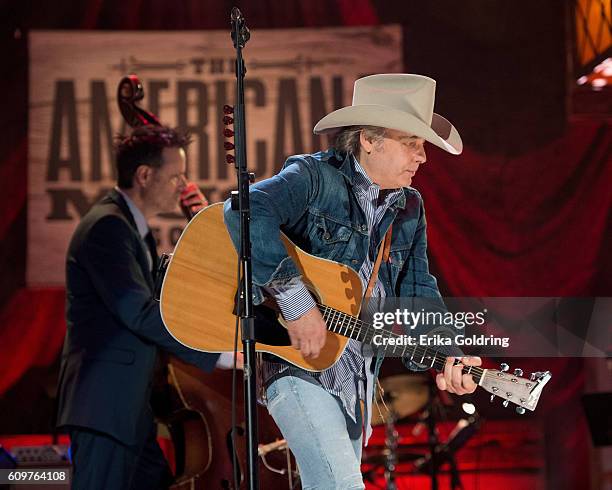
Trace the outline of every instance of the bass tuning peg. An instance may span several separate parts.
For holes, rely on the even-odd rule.
[[[518,406],[516,407],[516,411],[519,415],[523,415],[525,412],[525,408]]]
[[[234,113],[234,109],[233,106],[227,104],[223,106],[223,110],[224,114],[232,114]]]
[[[517,376],[522,376],[523,374],[523,370],[519,368],[515,368],[517,369],[514,369],[514,375]]]
[[[503,372],[507,372],[509,369],[510,368],[508,364],[506,363],[501,363],[500,366],[500,370]]]

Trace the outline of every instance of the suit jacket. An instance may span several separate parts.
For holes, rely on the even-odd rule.
[[[166,351],[207,371],[213,370],[218,354],[207,354],[189,349],[171,337],[161,319],[159,304],[154,298],[154,278],[149,268],[147,246],[140,236],[126,202],[117,190],[113,190],[85,215],[76,230],[69,245],[66,268],[66,306],[67,332],[63,348],[58,391],[58,426],[74,426],[85,427],[108,434],[127,444],[135,444],[145,435],[153,417],[149,402],[158,348]]]

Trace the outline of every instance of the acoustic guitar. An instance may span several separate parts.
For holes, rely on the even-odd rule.
[[[162,317],[167,329],[174,338],[186,346],[205,352],[221,352],[233,350],[236,324],[235,303],[238,281],[238,257],[223,220],[223,205],[218,203],[201,210],[188,224],[179,239],[164,278],[160,300]],[[398,334],[375,329],[358,318],[362,296],[362,285],[358,274],[348,266],[308,254],[295,245],[281,231],[280,236],[290,256],[302,273],[303,280],[316,299],[328,329],[326,342],[317,359],[306,359],[292,346],[286,329],[279,320],[277,312],[268,307],[255,307],[256,351],[273,354],[305,370],[321,371],[330,367],[340,358],[350,337],[371,345],[374,335],[398,336]],[[532,373],[531,379],[522,378],[519,371],[512,373],[497,370],[466,366],[464,372],[472,375],[476,383],[492,394],[504,399],[503,405],[515,404],[519,413],[535,409],[543,388],[551,377],[549,372]],[[397,354],[442,371],[446,360],[445,355],[429,347],[394,345],[393,349],[405,349]]]

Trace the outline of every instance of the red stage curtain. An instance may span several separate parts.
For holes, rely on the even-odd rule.
[[[467,148],[459,158],[435,149],[429,151],[429,161],[421,167],[412,184],[423,194],[428,221],[429,254],[443,283],[443,296],[582,296],[610,294],[610,215],[612,200],[611,132],[608,124],[582,120],[570,125],[563,137],[544,147],[516,158],[479,155]]]
[[[52,364],[60,352],[66,329],[64,315],[65,291],[61,288],[54,289],[22,289],[16,292],[0,314],[0,360],[0,396],[8,389],[29,369],[33,367],[43,367]]]

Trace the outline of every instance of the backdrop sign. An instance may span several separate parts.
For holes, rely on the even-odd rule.
[[[188,177],[199,184],[211,202],[222,200],[235,185],[234,166],[226,164],[222,120],[224,104],[233,103],[235,86],[234,53],[229,31],[197,32],[115,32],[33,31],[30,37],[28,239],[27,281],[29,285],[63,284],[65,254],[70,237],[80,217],[115,184],[112,144],[114,136],[126,130],[116,104],[116,91],[119,80],[128,73],[137,73],[145,88],[143,107],[158,115],[164,124],[188,129],[195,138],[188,152]],[[327,145],[326,139],[312,134],[312,127],[318,119],[331,110],[350,103],[354,79],[366,74],[380,72],[398,72],[402,70],[401,30],[399,26],[254,31],[244,53],[248,72],[245,87],[247,118],[247,152],[249,167],[259,179],[270,176],[279,169],[287,155],[314,151]],[[178,213],[159,217],[152,223],[162,250],[172,249],[185,223]]]

